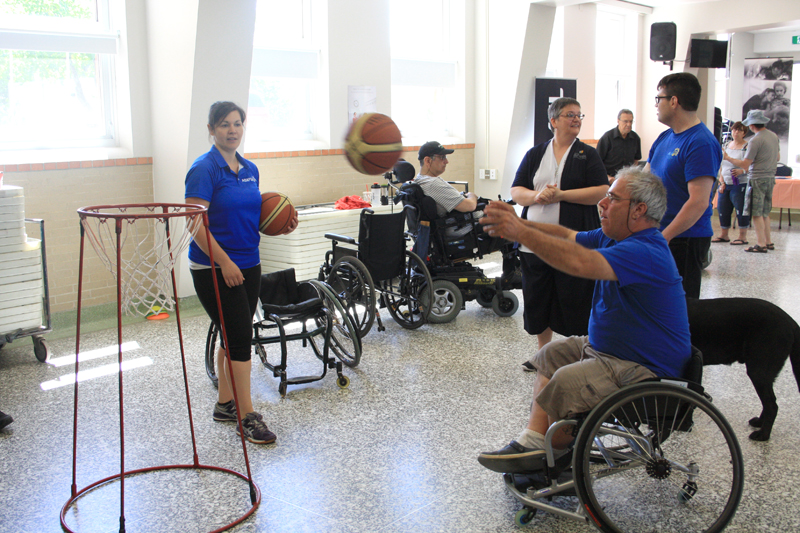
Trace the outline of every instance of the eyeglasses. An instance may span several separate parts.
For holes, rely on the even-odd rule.
[[[611,193],[607,193],[605,196],[606,200],[607,198],[611,203],[615,202],[626,201],[630,201],[633,199],[631,198],[624,198],[618,197],[614,195]]]
[[[671,99],[671,96],[655,96],[655,101],[656,105],[659,105],[659,101],[662,99]]]
[[[570,112],[569,113],[562,115],[558,115],[561,117],[568,118],[566,119],[572,120],[576,118],[580,120],[584,119],[586,115],[584,114],[577,114]]]
[[[447,156],[445,155],[435,154],[430,157],[435,160],[437,158],[438,158],[444,161],[447,160]]]

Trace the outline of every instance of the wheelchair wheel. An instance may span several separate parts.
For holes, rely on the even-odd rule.
[[[341,300],[344,306],[348,310],[360,337],[364,337],[370,330],[374,322],[376,311],[376,299],[373,280],[366,266],[358,259],[354,257],[341,257],[332,267],[330,272],[325,280]]]
[[[355,367],[360,363],[362,345],[358,332],[349,314],[335,293],[326,283],[312,280],[308,282],[314,285],[324,302],[328,312],[325,318],[316,319],[321,326],[323,320],[332,320],[333,324],[330,342],[330,349],[346,366]]]
[[[495,294],[491,304],[493,310],[498,316],[505,317],[513,316],[519,308],[519,303],[518,299],[514,293],[510,291],[503,291]]]
[[[433,295],[424,294],[424,298],[431,297],[431,308],[429,319],[430,323],[445,323],[450,322],[456,318],[462,308],[463,302],[463,296],[461,292],[455,284],[449,281],[440,279],[432,282]],[[429,292],[429,285],[423,289],[423,293]]]
[[[733,431],[723,416],[706,398],[686,388],[664,383],[644,382],[624,388],[599,404],[586,418],[577,437],[573,461],[576,486],[582,504],[597,527],[606,532],[690,531],[711,533],[721,531],[732,519],[741,498],[743,486],[743,462],[740,447]]]
[[[492,301],[495,295],[495,290],[483,289],[477,292],[476,299],[480,306],[486,308],[492,308]]]
[[[218,378],[216,374],[216,359],[218,332],[218,330],[213,321],[210,324],[207,336],[205,351],[205,363],[206,373],[214,386],[218,388]]]
[[[406,263],[403,271],[398,277],[380,282],[380,289],[384,303],[395,321],[402,327],[408,329],[416,329],[428,321],[431,309],[431,292],[423,290],[433,284],[430,274],[424,262],[414,253],[406,250]]]

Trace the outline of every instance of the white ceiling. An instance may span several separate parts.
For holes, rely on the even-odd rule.
[[[623,7],[627,5],[633,8],[637,6],[643,6],[646,8],[652,8],[712,2],[720,0],[555,0],[555,5],[560,6],[574,5],[584,3],[600,3],[614,5],[619,7]],[[772,27],[765,29],[760,29],[748,30],[749,33],[760,33],[800,31],[800,21],[788,21],[779,27]],[[535,3],[549,0],[530,0]]]

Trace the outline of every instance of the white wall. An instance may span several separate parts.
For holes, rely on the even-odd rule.
[[[496,198],[498,194],[508,197],[510,185],[522,156],[533,143],[532,100],[534,78],[545,74],[555,8],[506,0],[476,0],[475,7],[476,52],[475,75],[475,147],[475,169],[492,168],[497,170],[498,180],[477,180],[475,186],[476,193],[487,198]]]
[[[147,38],[149,50],[149,71],[151,107],[154,202],[183,203],[184,178],[191,163],[210,148],[206,126],[209,107],[216,100],[231,100],[246,108],[248,98],[255,15],[255,0],[239,0],[235,2],[224,0],[147,0]],[[183,259],[177,272],[178,292],[180,297],[194,294],[187,263]]]
[[[577,99],[581,104],[582,111],[586,116],[582,123],[580,138],[585,139],[590,139],[594,137],[595,122],[595,99],[596,95],[595,84],[596,60],[595,55],[596,41],[597,7],[594,3],[569,6],[564,8],[565,29],[564,36],[564,78],[577,79]]]
[[[330,123],[330,148],[342,148],[349,123],[347,112],[347,97],[348,85],[376,86],[377,90],[377,112],[387,115],[391,115],[391,64],[389,30],[390,10],[388,0],[337,0],[329,5],[328,24]]]

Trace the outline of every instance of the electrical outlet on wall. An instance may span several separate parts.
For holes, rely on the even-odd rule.
[[[480,169],[479,172],[479,179],[483,179],[496,180],[496,169]]]

